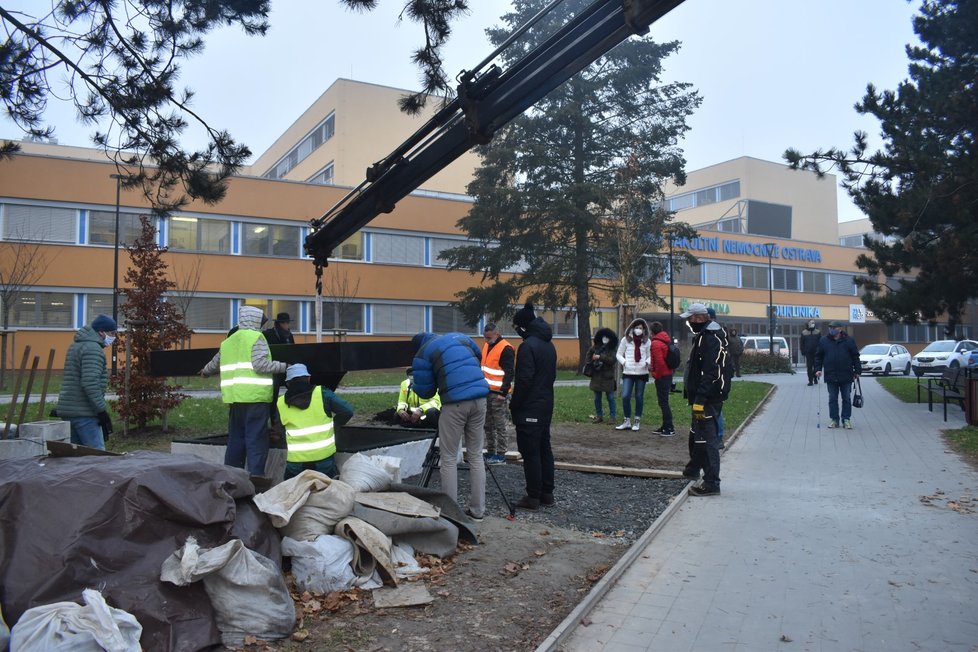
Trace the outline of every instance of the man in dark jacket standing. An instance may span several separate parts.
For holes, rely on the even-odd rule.
[[[556,350],[552,342],[552,330],[545,320],[534,315],[533,306],[529,302],[513,316],[513,326],[523,340],[517,351],[514,382],[510,408],[516,431],[518,449],[523,459],[523,465],[527,494],[516,503],[516,507],[532,510],[554,503],[554,457],[551,449],[550,432],[554,403],[553,389],[556,376]]]
[[[821,332],[816,328],[814,320],[810,320],[806,328],[801,331],[800,342],[800,349],[806,360],[807,373],[808,377],[808,387],[817,384],[818,378],[816,371],[815,357],[819,342],[822,336]]]
[[[105,450],[104,434],[113,431],[104,396],[109,381],[104,348],[112,345],[117,333],[117,324],[112,318],[105,315],[98,315],[89,326],[82,327],[75,335],[73,344],[68,348],[64,365],[64,376],[59,395],[57,411],[58,416],[70,423],[72,443]]]
[[[490,391],[482,370],[480,349],[472,339],[465,334],[454,332],[439,336],[432,333],[419,333],[411,340],[416,352],[413,361],[413,391],[422,398],[431,399],[437,391],[442,403],[438,429],[440,478],[442,491],[457,502],[458,476],[458,455],[463,439],[469,463],[471,489],[466,514],[475,521],[482,521],[485,510],[485,470],[483,452],[485,433],[486,397]]]
[[[849,337],[840,322],[833,321],[828,324],[828,334],[820,339],[816,351],[815,358],[816,376],[821,376],[824,372],[824,381],[829,394],[829,409],[830,421],[827,428],[838,428],[840,424],[839,395],[842,395],[841,425],[846,429],[852,429],[851,418],[851,396],[853,380],[861,374],[861,363],[857,346],[853,338]]]
[[[718,426],[717,420],[723,405],[723,400],[729,394],[730,372],[727,366],[728,346],[725,331],[715,321],[711,320],[706,305],[697,302],[692,304],[680,317],[687,320],[688,326],[694,334],[684,380],[685,394],[692,411],[692,419],[688,443],[690,459],[683,471],[683,476],[692,480],[698,480],[702,469],[704,478],[701,484],[691,486],[688,493],[692,496],[712,496],[720,494],[720,464]]]

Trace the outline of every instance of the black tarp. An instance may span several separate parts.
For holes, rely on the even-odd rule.
[[[79,601],[83,588],[99,589],[109,604],[133,614],[143,627],[142,649],[184,651],[204,649],[221,643],[210,602],[199,582],[183,588],[159,580],[162,561],[193,535],[202,547],[214,547],[237,537],[249,548],[281,564],[280,536],[250,499],[256,491],[244,470],[208,462],[193,456],[141,451],[117,457],[39,457],[17,460],[0,460],[0,605],[6,621],[11,627],[28,608],[63,600]]]

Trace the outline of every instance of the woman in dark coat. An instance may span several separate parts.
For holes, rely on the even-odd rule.
[[[595,333],[593,346],[589,349],[586,358],[591,363],[594,370],[590,380],[589,387],[594,394],[595,412],[591,417],[592,423],[603,423],[603,415],[602,394],[606,395],[609,409],[609,423],[616,423],[616,417],[617,366],[616,354],[618,343],[618,337],[613,331],[607,328],[601,328]]]

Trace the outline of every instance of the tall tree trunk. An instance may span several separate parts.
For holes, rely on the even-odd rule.
[[[578,370],[582,366],[591,344],[590,316],[591,312],[588,269],[590,252],[588,222],[583,219],[575,219],[575,275],[574,279],[579,347]],[[575,127],[573,147],[574,157],[574,183],[577,188],[577,204],[576,209],[580,215],[587,215],[589,208],[583,193],[585,181],[585,163],[588,157],[585,147],[585,130],[588,124],[579,111]],[[575,101],[583,107],[585,102],[584,91],[579,84],[572,82]]]

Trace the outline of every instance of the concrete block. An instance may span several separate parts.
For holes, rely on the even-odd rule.
[[[46,455],[45,443],[26,439],[18,438],[16,439],[4,439],[0,440],[0,459],[20,459]]]
[[[57,420],[59,421],[45,421],[33,422],[21,424],[19,432],[19,437],[23,439],[28,439],[41,442],[48,441],[70,441],[70,423],[66,421]]]

